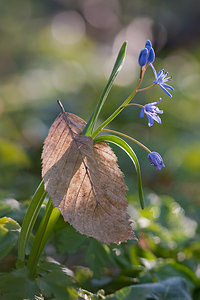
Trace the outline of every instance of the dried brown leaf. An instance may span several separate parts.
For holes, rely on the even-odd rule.
[[[42,156],[42,177],[44,178],[45,188],[52,200],[54,206],[58,207],[65,220],[69,222],[73,227],[81,233],[95,238],[101,242],[110,243],[121,243],[134,238],[127,211],[127,207],[126,192],[127,188],[124,182],[124,177],[117,164],[117,157],[107,143],[101,143],[94,145],[91,137],[80,135],[86,123],[78,117],[72,114],[63,112],[57,118],[51,127],[48,136],[45,141]]]

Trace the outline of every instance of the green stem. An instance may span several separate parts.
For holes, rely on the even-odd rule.
[[[151,150],[147,148],[147,147],[137,140],[127,135],[117,131],[106,129],[102,129],[102,131],[105,131],[110,132],[115,134],[120,135],[133,141],[139,145],[140,146],[144,148],[147,152],[151,153]]]
[[[60,213],[57,208],[53,208],[53,203],[52,205],[51,199],[49,199],[44,215],[37,233],[35,238],[29,258],[27,264],[30,270],[31,275],[35,278],[37,267],[37,265],[45,245],[52,232],[53,228],[57,221],[60,214]]]
[[[40,210],[42,204],[47,194],[44,190],[44,184],[43,180],[42,180],[37,189],[28,208],[27,212],[24,218],[19,238],[18,245],[18,257],[17,266],[19,266],[24,263],[26,247],[31,233],[37,217]]]
[[[115,118],[127,105],[132,99],[135,95],[141,83],[146,69],[143,66],[141,69],[140,77],[137,85],[133,91],[125,101],[118,107],[116,111],[115,111],[96,129],[90,137],[94,139],[99,132]]]

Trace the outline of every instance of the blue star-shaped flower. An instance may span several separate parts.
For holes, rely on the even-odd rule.
[[[143,106],[141,111],[140,113],[140,117],[143,118],[144,116],[144,114],[146,114],[148,118],[149,122],[148,121],[148,126],[150,127],[154,124],[154,120],[160,124],[161,124],[161,120],[159,116],[156,114],[158,113],[162,114],[163,112],[163,110],[161,110],[156,106],[155,105],[159,103],[162,99],[160,97],[160,100],[156,102],[150,103]]]
[[[159,153],[155,152],[151,152],[148,154],[148,158],[152,165],[153,164],[156,168],[156,169],[160,171],[163,168],[161,167],[165,167],[165,166],[163,162],[163,160]]]
[[[153,65],[154,64],[150,64],[151,67],[153,71],[155,76],[155,80],[153,81],[154,83],[159,85],[164,92],[170,97],[172,97],[172,95],[168,92],[167,88],[168,89],[173,91],[174,89],[174,88],[164,82],[166,82],[172,80],[172,76],[168,76],[168,72],[164,72],[164,69],[163,69],[157,73]]]

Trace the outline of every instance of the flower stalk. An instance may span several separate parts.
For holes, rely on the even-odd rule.
[[[112,121],[129,103],[132,100],[136,93],[143,79],[145,71],[145,68],[142,67],[141,70],[140,77],[137,85],[133,91],[128,97],[108,118],[95,130],[91,136],[94,139],[100,131]]]
[[[149,149],[143,144],[137,140],[123,133],[116,131],[108,129],[102,129],[102,131],[104,131],[119,135],[124,137],[134,142],[143,148],[148,152],[151,153],[151,150]]]

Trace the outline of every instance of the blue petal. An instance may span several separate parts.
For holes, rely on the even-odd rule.
[[[152,47],[149,51],[148,61],[151,63],[153,63],[153,62],[155,59],[155,53],[153,48]]]
[[[159,116],[155,114],[150,116],[158,123],[161,124],[161,120]]]
[[[145,106],[154,106],[161,101],[157,101],[159,102],[154,102],[146,104]]]
[[[145,49],[146,47],[149,51],[152,47],[152,45],[150,40],[147,40],[145,44]]]
[[[148,114],[147,115],[149,121],[148,124],[149,128],[150,127],[154,124],[154,121],[152,117]]]
[[[161,98],[155,103],[157,104],[161,102],[162,98]]]
[[[155,112],[156,113],[158,113],[163,114],[163,110],[161,110],[156,107]]]
[[[162,83],[162,86],[171,90],[174,91],[174,88],[169,85]]]
[[[155,113],[146,113],[147,117],[149,118],[149,117],[154,120],[160,124],[161,124],[161,120],[159,116]]]
[[[164,92],[170,97],[172,97],[172,96],[162,84],[159,84],[159,85]]]
[[[148,158],[149,160],[156,168],[157,169],[160,171],[163,168],[161,167],[165,167],[165,166],[163,162],[162,158],[159,153],[155,152],[152,152],[148,154]]]
[[[157,78],[163,75],[164,71],[164,69],[160,70],[157,74]]]
[[[158,79],[156,71],[152,63],[150,63],[150,67],[152,68],[156,81]]]
[[[148,103],[154,106],[161,102],[162,98],[161,98],[156,102]]]
[[[144,116],[144,106],[141,110],[140,115],[141,118],[145,117]]]
[[[146,64],[148,60],[148,52],[147,48],[145,48],[142,50],[141,51],[139,55],[138,62],[140,66],[142,66],[146,65]]]
[[[154,112],[154,106],[151,104],[146,104],[145,106],[144,104],[145,113],[152,112]]]

